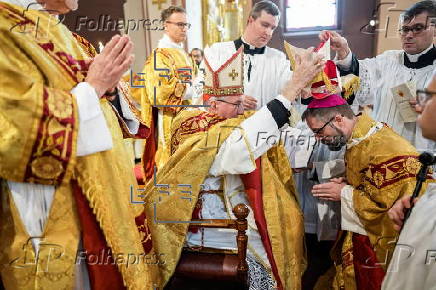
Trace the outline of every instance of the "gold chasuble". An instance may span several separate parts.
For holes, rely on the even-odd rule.
[[[0,2],[0,179],[4,180],[0,193],[0,266],[1,278],[6,289],[74,289],[76,272],[76,256],[82,229],[77,212],[78,206],[74,197],[76,189],[85,196],[108,245],[111,249],[125,286],[129,289],[151,289],[153,267],[141,262],[126,264],[127,255],[144,256],[144,248],[141,240],[145,241],[147,237],[139,231],[134,219],[142,213],[142,207],[134,206],[130,203],[130,188],[136,189],[136,182],[124,146],[119,121],[112,107],[106,99],[100,99],[100,105],[113,139],[113,149],[81,157],[76,157],[76,146],[78,130],[78,120],[76,98],[69,93],[78,83],[84,81],[87,70],[87,62],[94,53],[92,46],[84,39],[72,34],[65,26],[46,12],[30,10]],[[6,185],[6,181],[52,185],[56,188],[52,205],[41,239],[37,257],[31,243],[32,239],[25,229],[13,199]]]
[[[235,128],[243,121],[244,117],[229,119],[224,119],[208,112],[196,110],[183,110],[174,121],[172,140],[172,146],[174,153],[165,165],[158,171],[155,183],[151,181],[146,185],[145,198],[146,216],[154,215],[153,220],[149,220],[149,226],[153,239],[153,246],[156,251],[165,253],[165,263],[159,263],[159,268],[162,279],[159,286],[163,287],[173,274],[180,257],[186,238],[189,224],[180,222],[190,221],[197,203],[203,182],[209,176],[209,172],[219,148]],[[263,206],[269,238],[271,242],[273,258],[277,267],[282,289],[301,289],[301,277],[305,267],[303,240],[304,233],[302,215],[296,198],[291,169],[283,147],[274,147],[261,157],[261,169],[263,201]],[[179,185],[190,185],[189,201],[183,197]]]
[[[151,54],[146,61],[142,77],[145,81],[145,87],[141,89],[141,105],[142,117],[147,127],[158,131],[156,135],[152,133],[150,138],[146,140],[146,144],[144,152],[143,161],[145,174],[147,179],[151,177],[155,165],[160,169],[170,157],[171,128],[173,120],[177,113],[182,109],[182,105],[188,105],[191,103],[187,100],[183,100],[188,86],[192,79],[192,65],[191,60],[182,49],[174,48],[156,48]],[[157,140],[152,139],[157,135]]]
[[[347,181],[353,187],[352,198],[352,207],[358,218],[358,222],[366,233],[365,235],[349,231],[342,232],[333,251],[337,273],[334,285],[336,289],[380,289],[384,275],[391,258],[396,242],[398,234],[393,228],[393,224],[386,213],[392,206],[396,200],[407,194],[412,194],[416,183],[416,176],[420,168],[417,151],[408,141],[397,134],[390,128],[383,124],[372,120],[368,115],[364,114],[358,117],[351,139],[347,145],[347,150],[345,156]],[[425,192],[426,184],[421,191]],[[342,219],[344,229],[344,215]]]

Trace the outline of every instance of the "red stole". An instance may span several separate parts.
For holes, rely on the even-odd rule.
[[[79,217],[82,229],[82,233],[83,247],[86,252],[86,259],[90,282],[91,289],[95,290],[114,289],[126,289],[124,286],[122,277],[113,259],[110,247],[107,244],[104,235],[88,202],[77,183],[73,182],[73,190]]]
[[[144,173],[144,177],[143,175],[144,180],[140,182],[138,179],[138,184],[146,184],[148,180],[149,180],[153,177],[155,165],[155,157],[157,149],[157,140],[155,124],[156,123],[158,110],[153,107],[152,110],[152,115],[150,127],[150,133],[147,139],[142,158],[142,162]]]
[[[241,174],[240,176],[245,188],[246,193],[252,210],[254,215],[255,220],[262,242],[267,254],[268,259],[270,263],[274,277],[277,282],[278,289],[283,289],[283,285],[282,285],[278,271],[278,269],[273,256],[271,242],[268,233],[267,225],[263,205],[262,183],[261,164],[261,160],[259,157],[256,161],[256,168],[253,172],[246,174]]]

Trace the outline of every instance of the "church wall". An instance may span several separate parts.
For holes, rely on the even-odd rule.
[[[347,38],[351,48],[356,55],[361,58],[374,56],[374,49],[375,39],[374,35],[365,35],[360,32],[360,28],[366,24],[367,24],[374,8],[376,0],[341,0],[341,5],[340,12],[342,16],[341,28],[338,32]],[[288,33],[283,33],[284,21],[286,20],[282,16],[281,25],[276,31],[269,45],[278,49],[283,50],[283,39],[298,47],[308,47],[312,46],[316,47],[319,43],[318,32],[311,32],[294,34]],[[285,0],[272,0],[284,11]],[[260,0],[253,0],[254,4]]]
[[[124,19],[123,5],[126,0],[115,0],[111,1],[103,0],[89,0],[85,1],[79,1],[79,6],[78,10],[67,13],[63,22],[71,31],[75,32],[89,40],[97,48],[99,42],[105,43],[110,40],[110,38],[118,32],[115,26],[110,24],[114,23],[118,19]]]
[[[222,0],[114,0],[110,1],[104,0],[94,0],[90,1],[80,1],[79,10],[68,15],[64,22],[70,29],[82,35],[98,47],[98,42],[106,43],[118,30],[107,30],[103,28],[98,31],[86,29],[77,30],[80,18],[85,16],[98,22],[100,15],[109,15],[111,19],[124,19],[125,23],[130,20],[136,21],[137,28],[128,30],[135,44],[135,56],[134,71],[139,72],[142,68],[146,58],[156,46],[163,33],[160,27],[152,24],[145,28],[140,26],[139,20],[152,22],[159,21],[161,10],[171,5],[180,5],[185,7],[192,27],[188,34],[188,41],[184,44],[188,51],[194,47],[204,48],[206,43],[211,31],[206,30],[204,20],[208,16],[203,8],[205,4],[212,1],[218,5]],[[389,35],[390,38],[385,38],[383,33],[379,33],[375,36],[362,34],[359,29],[368,22],[371,17],[377,1],[388,1],[386,0],[339,0],[342,4],[341,8],[342,20],[340,32],[347,38],[353,51],[360,58],[374,56],[376,52],[399,47],[399,39],[394,35]],[[283,43],[284,39],[297,46],[303,47],[316,46],[319,41],[317,32],[298,34],[283,33],[284,21],[282,16],[282,25],[274,33],[270,46],[283,50]],[[242,20],[242,26],[244,28],[250,7],[259,0],[238,0],[243,3]],[[397,0],[397,6],[403,8],[407,7],[414,1],[408,0]],[[285,0],[272,0],[283,10]],[[387,9],[381,9],[380,19],[386,19]]]

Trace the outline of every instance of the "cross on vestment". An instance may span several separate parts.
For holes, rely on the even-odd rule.
[[[228,76],[232,78],[232,81],[234,81],[237,76],[238,78],[238,73],[234,70],[236,69],[232,69],[232,70],[231,74],[230,72]]]
[[[166,4],[168,2],[165,0],[153,0],[152,4],[156,5],[156,4],[158,5],[158,9],[161,10],[162,6],[161,8],[162,4]]]

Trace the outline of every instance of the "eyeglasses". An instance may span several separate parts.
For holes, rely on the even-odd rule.
[[[178,22],[166,21],[166,23],[168,23],[176,25],[180,28],[182,29],[186,27],[188,29],[190,29],[191,25],[190,23]]]
[[[428,28],[429,27],[422,24],[417,24],[410,27],[406,26],[402,26],[401,30],[400,28],[399,30],[402,35],[407,35],[411,30],[414,35],[420,34],[420,33]]]
[[[242,102],[240,102],[234,103],[223,100],[217,100],[217,101],[225,103],[230,104],[236,107],[238,111],[243,111],[243,109]]]
[[[321,133],[325,128],[328,125],[334,120],[336,116],[333,117],[320,128],[316,129],[312,129],[313,133],[316,135],[322,134]]]
[[[436,92],[423,90],[418,90],[417,89],[416,94],[417,101],[420,106],[424,106],[428,101],[430,99],[434,96],[432,95],[436,95]]]

